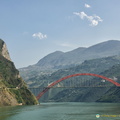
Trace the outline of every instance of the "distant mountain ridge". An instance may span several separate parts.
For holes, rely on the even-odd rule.
[[[65,52],[57,51],[50,54],[49,54],[38,61],[38,63],[34,65],[31,65],[31,66],[19,69],[21,73],[24,69],[24,71],[41,71],[56,70],[65,68],[71,65],[71,66],[74,65],[80,64],[86,60],[88,60],[92,59],[105,57],[117,55],[120,55],[120,41],[118,40],[110,40],[108,41],[107,41],[91,46],[87,48],[83,47],[80,47],[71,51],[67,52]]]

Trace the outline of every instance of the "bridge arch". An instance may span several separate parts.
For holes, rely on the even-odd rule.
[[[46,87],[43,91],[38,94],[38,96],[36,96],[37,100],[39,100],[42,96],[43,94],[47,92],[50,88],[54,86],[58,83],[69,78],[77,76],[84,76],[82,75],[93,76],[98,77],[106,80],[110,82],[116,86],[119,86],[120,88],[120,83],[118,83],[111,79],[101,75],[90,73],[77,73],[79,74],[75,74],[69,75],[58,80],[52,83]]]

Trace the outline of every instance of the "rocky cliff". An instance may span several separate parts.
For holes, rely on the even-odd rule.
[[[6,45],[4,41],[0,39],[0,106],[13,105],[20,105],[24,104],[22,105],[31,104],[37,104],[37,101],[35,97],[27,88],[25,83],[21,77],[20,76],[18,71],[15,67],[13,62],[11,61],[8,50],[7,49]]]

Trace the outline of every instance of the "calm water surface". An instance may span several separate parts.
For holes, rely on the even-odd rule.
[[[40,105],[32,106],[25,106],[7,107],[1,107],[0,110],[0,120],[120,120],[120,104],[116,103],[80,103],[70,102],[68,103],[41,103]],[[98,114],[101,116],[98,118],[96,118],[96,114]]]

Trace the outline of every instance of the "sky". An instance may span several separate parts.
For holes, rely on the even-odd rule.
[[[27,66],[35,64],[42,58],[50,53],[57,51],[61,51],[65,52],[70,51],[79,47],[88,47],[98,43],[103,42],[109,40],[120,40],[120,0],[0,0],[0,38],[6,42],[11,58],[17,68],[27,67]]]

